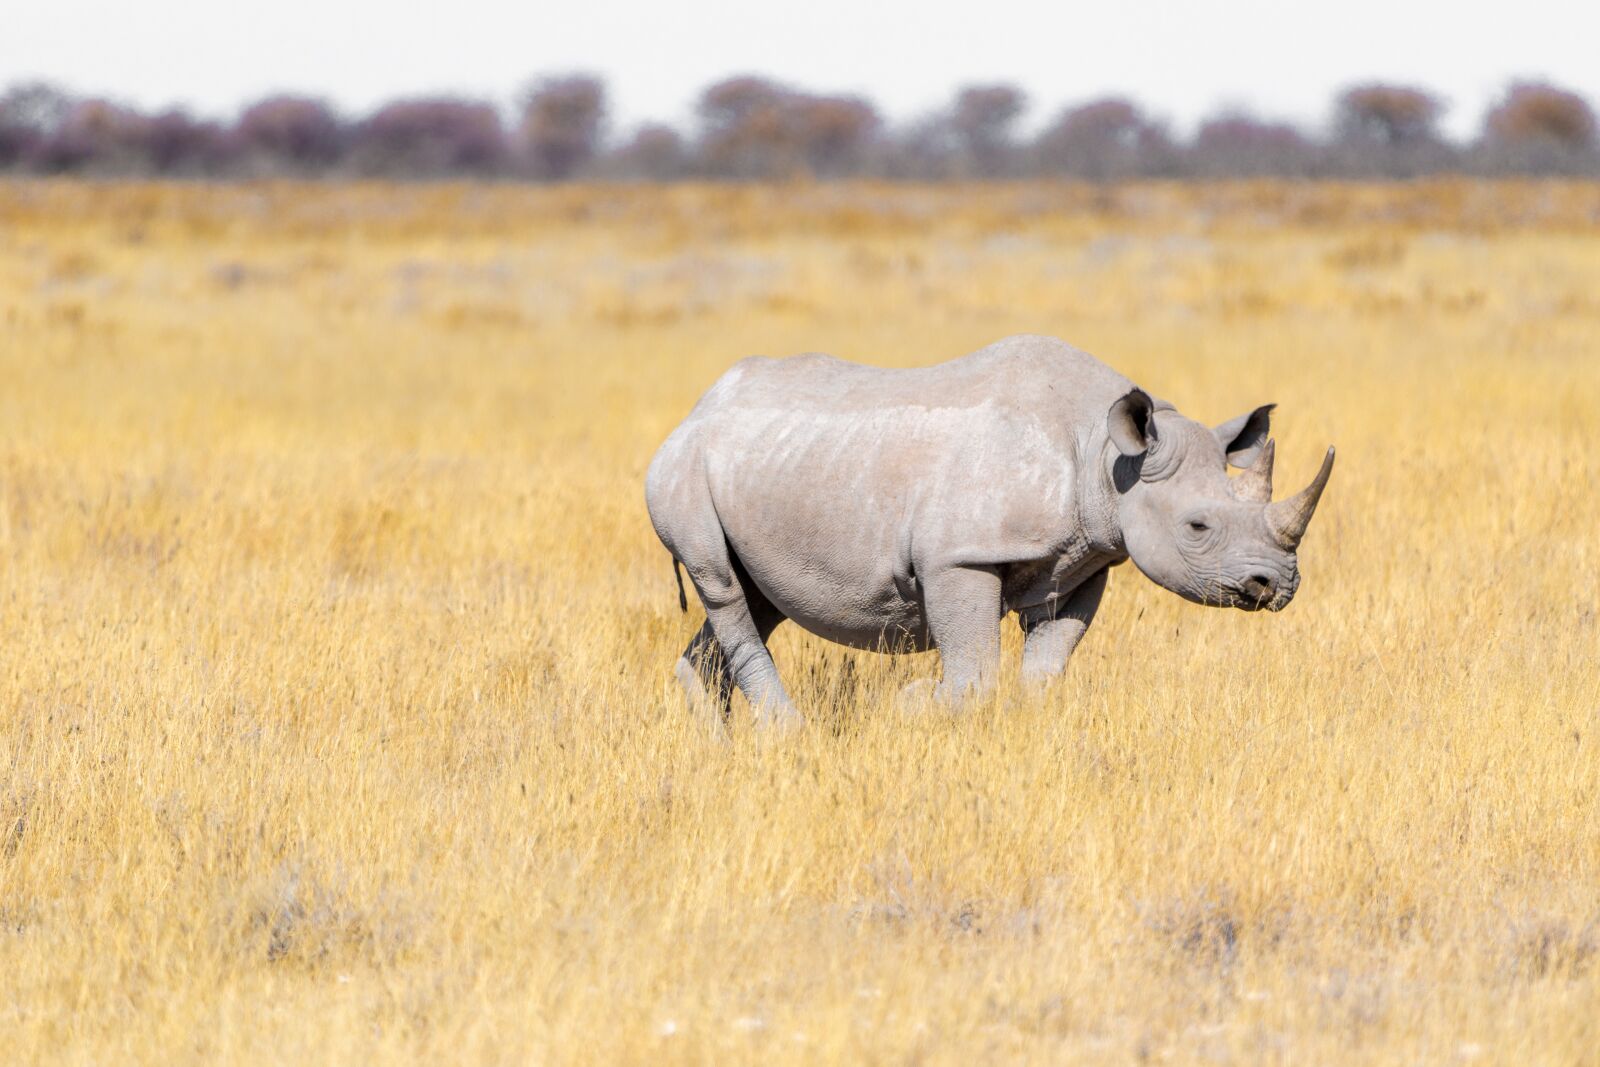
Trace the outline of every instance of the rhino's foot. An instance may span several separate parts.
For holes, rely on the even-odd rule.
[[[805,721],[800,712],[787,702],[761,705],[755,708],[755,723],[758,730],[764,733],[779,735],[796,732],[805,726]]]
[[[727,735],[726,724],[728,702],[709,685],[685,655],[676,662],[675,675],[684,692],[691,713],[708,731],[714,738],[725,739]]]
[[[899,690],[899,702],[903,708],[911,710],[926,710],[942,702],[937,681],[932,678],[923,678],[912,681]]]
[[[1060,666],[1053,665],[1041,667],[1025,664],[1019,678],[1020,690],[1030,697],[1040,695],[1061,681],[1064,676],[1064,665]]]
[[[977,701],[988,698],[992,691],[972,684],[957,686],[927,678],[914,681],[903,687],[899,693],[899,702],[903,709],[915,712],[937,711],[947,713],[954,713],[970,707]]]

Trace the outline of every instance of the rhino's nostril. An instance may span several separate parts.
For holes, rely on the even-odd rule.
[[[1257,574],[1252,576],[1242,583],[1242,591],[1248,596],[1258,600],[1265,600],[1271,597],[1274,591],[1274,583],[1271,575]]]

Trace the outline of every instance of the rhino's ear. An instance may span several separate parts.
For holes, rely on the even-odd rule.
[[[1107,417],[1107,427],[1111,440],[1121,454],[1131,457],[1140,456],[1147,452],[1156,439],[1152,400],[1144,391],[1135,388],[1113,403]]]
[[[1270,434],[1270,416],[1276,404],[1265,404],[1248,413],[1230,420],[1216,427],[1213,431],[1227,456],[1228,463],[1237,468],[1248,468],[1254,463]]]

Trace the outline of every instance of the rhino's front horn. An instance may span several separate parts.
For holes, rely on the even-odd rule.
[[[1238,499],[1245,502],[1265,504],[1271,502],[1272,486],[1272,475],[1275,451],[1275,441],[1269,440],[1260,450],[1254,463],[1243,473],[1234,479],[1234,492]]]
[[[1289,551],[1295,549],[1303,537],[1330,476],[1335,456],[1335,448],[1329,447],[1319,472],[1310,485],[1296,496],[1269,505],[1266,510],[1267,522],[1275,538]]]

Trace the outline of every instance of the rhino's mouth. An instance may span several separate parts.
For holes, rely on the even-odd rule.
[[[1233,606],[1246,611],[1260,611],[1279,612],[1292,601],[1298,586],[1298,574],[1285,582],[1264,583],[1259,581],[1247,581],[1229,590],[1233,599]]]
[[[1248,579],[1232,582],[1214,582],[1197,589],[1175,589],[1179,594],[1191,602],[1207,606],[1230,608],[1252,612],[1261,611],[1277,612],[1286,607],[1293,599],[1299,585],[1299,575],[1295,571],[1285,581],[1259,574]]]

